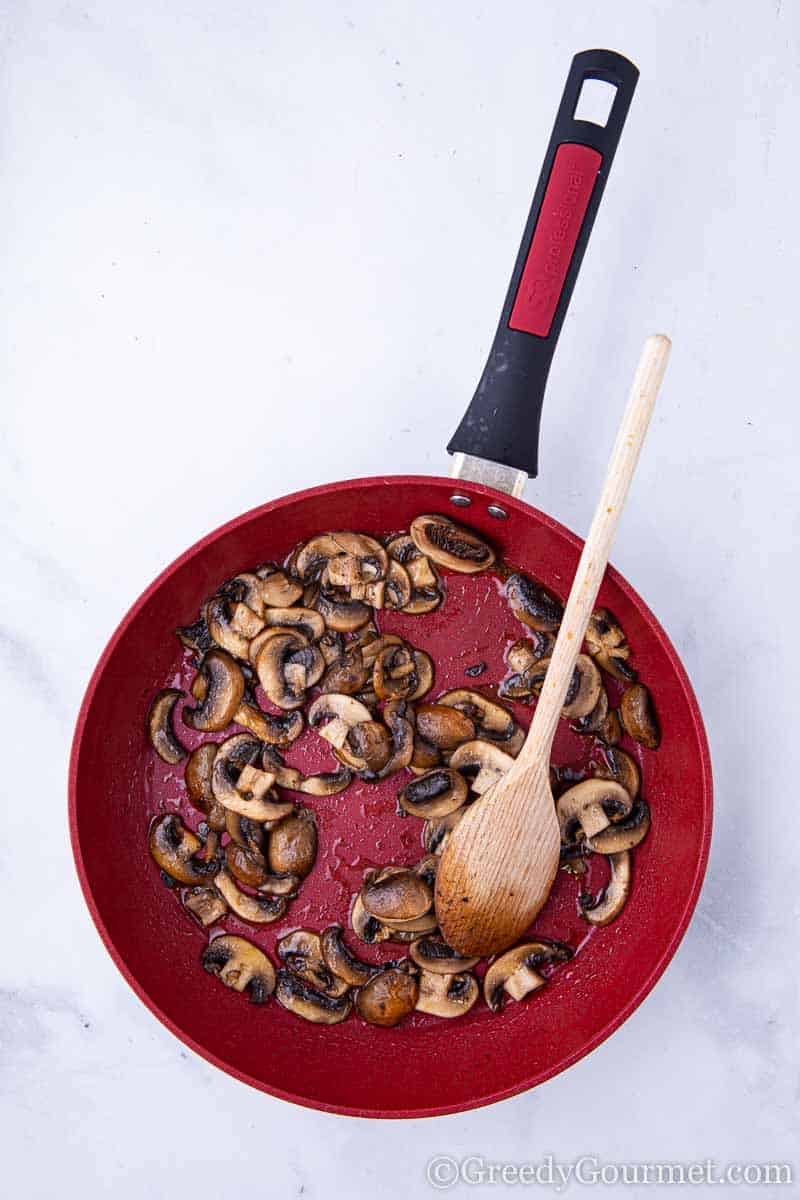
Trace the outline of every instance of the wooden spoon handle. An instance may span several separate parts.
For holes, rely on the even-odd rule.
[[[627,406],[616,438],[603,488],[576,572],[546,676],[525,744],[517,760],[520,767],[531,765],[544,755],[548,757],[559,718],[607,564],[609,555],[669,357],[672,342],[664,335],[653,335],[646,340],[637,368]]]

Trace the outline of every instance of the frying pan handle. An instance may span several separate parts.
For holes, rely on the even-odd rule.
[[[640,72],[627,58],[608,50],[587,50],[573,58],[492,348],[472,402],[447,448],[450,454],[459,452],[522,471],[533,477],[537,475],[539,429],[544,392],[552,357]],[[585,80],[600,80],[615,87],[614,99],[605,126],[574,116]]]

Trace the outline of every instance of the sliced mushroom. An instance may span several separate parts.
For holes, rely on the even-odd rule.
[[[585,639],[589,652],[599,666],[621,682],[630,683],[636,681],[637,673],[628,663],[630,649],[626,642],[625,635],[615,617],[605,608],[599,608],[593,613],[588,625]]]
[[[542,632],[555,632],[559,627],[563,614],[563,606],[546,588],[520,572],[509,576],[505,586],[505,593],[512,611],[518,620],[532,629]]]
[[[226,808],[257,821],[277,820],[291,812],[294,807],[290,801],[279,801],[272,790],[275,774],[263,771],[252,765],[260,756],[262,749],[260,742],[248,734],[236,734],[220,744],[212,768],[212,788],[215,799]]]
[[[205,929],[221,920],[228,912],[228,907],[224,900],[214,887],[204,887],[200,886],[191,888],[182,898],[183,905],[199,922]]]
[[[352,633],[362,628],[369,623],[372,617],[372,608],[367,604],[358,600],[351,600],[340,593],[320,591],[316,601],[316,608],[329,630],[342,633]]]
[[[217,595],[204,606],[204,616],[210,636],[216,644],[235,658],[247,659],[249,644],[254,634],[241,632],[241,602],[236,601],[232,602],[223,595]]]
[[[327,967],[332,973],[351,987],[362,987],[380,968],[363,962],[356,957],[345,944],[341,925],[334,924],[327,927],[320,935],[320,944],[322,956]]]
[[[327,630],[318,641],[318,645],[322,654],[327,667],[329,667],[344,656],[345,652],[345,644],[344,639],[340,633],[332,630]],[[356,645],[352,644],[348,649],[357,649]]]
[[[247,817],[229,810],[225,810],[225,829],[233,842],[259,852],[263,852],[266,846],[266,835],[264,825]]]
[[[429,744],[441,750],[449,751],[454,749],[461,744],[476,737],[476,729],[474,721],[456,706],[437,703],[419,705],[416,710],[416,729],[420,737]]]
[[[463,1015],[473,1006],[479,995],[479,986],[475,977],[469,971],[446,975],[423,970],[419,982],[419,994],[416,1006],[417,1011],[444,1018],[455,1018]]]
[[[438,923],[436,914],[432,907],[430,911],[413,920],[391,919],[386,919],[381,923],[389,932],[389,940],[398,941],[413,941],[420,935],[432,933],[438,929]]]
[[[241,890],[225,867],[215,877],[214,884],[225,900],[232,912],[242,920],[252,924],[266,924],[274,922],[285,914],[287,906],[286,897],[271,895],[261,895],[253,896]]]
[[[370,678],[371,672],[364,663],[363,655],[360,647],[355,647],[330,664],[321,683],[322,692],[352,695],[365,688]]]
[[[351,928],[357,937],[362,941],[368,944],[376,944],[389,939],[392,932],[376,918],[369,913],[364,906],[360,893],[356,893],[351,906],[350,917]]]
[[[267,607],[282,608],[290,607],[300,599],[303,593],[303,585],[296,579],[291,578],[284,570],[270,563],[266,563],[257,568],[255,573],[260,581],[259,594],[263,605]]]
[[[301,633],[310,641],[316,641],[325,634],[325,623],[320,613],[312,609],[301,607],[282,608],[276,607],[266,609],[264,621],[266,628],[278,628],[295,630]]]
[[[346,1019],[351,1010],[352,1000],[349,992],[336,998],[318,991],[287,969],[281,969],[277,975],[276,998],[283,1007],[294,1014],[312,1023],[325,1024],[336,1024]]]
[[[423,846],[426,852],[438,855],[442,853],[449,833],[458,823],[466,810],[465,805],[445,817],[427,821],[423,830]]]
[[[598,778],[612,779],[621,784],[634,800],[638,794],[641,784],[641,773],[638,765],[630,755],[619,748],[605,746],[603,750],[604,765],[595,767],[595,774]]]
[[[624,850],[609,856],[608,860],[610,873],[608,882],[596,899],[586,892],[582,894],[579,901],[581,913],[588,922],[595,926],[604,926],[609,924],[619,916],[627,901],[631,887],[632,865],[630,851]]]
[[[574,731],[583,734],[595,734],[600,735],[605,728],[609,712],[609,705],[607,693],[602,684],[595,706],[589,713],[574,721],[571,727]]]
[[[380,779],[385,778],[409,766],[414,752],[414,733],[410,718],[410,710],[404,701],[390,701],[383,708],[383,718],[392,736],[392,753],[387,763],[374,777]],[[368,774],[363,774],[363,778],[373,778]]]
[[[479,963],[479,958],[462,956],[446,943],[441,937],[423,936],[412,943],[409,952],[411,958],[422,970],[435,974],[450,975],[469,970]]]
[[[508,771],[515,760],[495,743],[479,739],[461,745],[450,757],[450,767],[469,777],[471,790],[478,795],[482,795]]]
[[[609,746],[614,746],[623,738],[623,731],[618,712],[610,709],[597,734],[598,738],[605,744]]]
[[[359,989],[356,999],[356,1010],[363,1020],[372,1025],[383,1027],[394,1027],[405,1017],[414,1011],[419,995],[419,983],[416,974],[400,966],[391,965],[381,970]]]
[[[271,829],[267,859],[272,872],[279,875],[294,875],[302,879],[306,877],[313,867],[316,858],[318,837],[314,815],[307,809],[299,809],[283,819]]]
[[[495,554],[489,545],[475,533],[441,515],[426,514],[416,518],[410,525],[410,535],[418,549],[435,563],[461,573],[476,573],[487,569],[494,564]]]
[[[269,871],[264,854],[254,847],[241,845],[231,839],[225,848],[225,858],[228,871],[240,882],[259,891],[270,895],[287,896],[296,895],[300,882],[298,876],[290,874],[274,874]]]
[[[346,742],[339,752],[346,762],[356,770],[373,774],[380,772],[387,765],[392,753],[392,740],[388,728],[380,722],[370,720],[354,725],[348,732]]]
[[[217,732],[223,730],[231,723],[244,695],[245,683],[241,668],[227,652],[220,650],[213,650],[206,655],[200,665],[197,681],[198,687],[196,697],[202,701],[199,707],[185,709],[183,715],[184,722],[191,728],[201,732]]]
[[[518,728],[512,712],[474,689],[460,688],[445,693],[437,699],[437,704],[456,708],[468,717],[475,726],[477,738],[502,743],[512,738]]]
[[[151,827],[148,841],[150,853],[160,870],[173,880],[186,885],[195,885],[205,883],[219,870],[219,864],[216,858],[206,859],[199,857],[205,849],[199,837],[187,828],[177,814],[169,813],[156,820]]]
[[[398,794],[398,800],[402,809],[411,815],[425,819],[441,818],[456,810],[465,802],[468,792],[467,784],[463,776],[456,770],[445,768],[437,768],[409,782]]]
[[[281,961],[287,969],[317,990],[329,996],[340,996],[348,991],[348,984],[332,972],[325,962],[322,952],[320,936],[316,932],[306,929],[298,929],[282,937],[276,945],[276,951]]]
[[[320,695],[310,707],[307,715],[309,726],[318,730],[319,734],[337,750],[341,750],[345,747],[350,730],[359,723],[372,721],[372,714],[366,706],[353,697],[338,693]]]
[[[578,829],[587,840],[592,838],[610,825],[612,818],[620,819],[629,815],[633,801],[623,786],[614,781],[594,778],[585,780],[571,787],[557,799],[556,808],[563,843],[575,842]]]
[[[320,578],[330,560],[340,556],[348,556],[357,560],[360,572],[368,578],[377,579],[384,577],[388,568],[388,556],[386,550],[374,539],[365,535],[348,531],[320,534],[303,545],[295,555],[293,565],[294,570],[305,583]]]
[[[190,625],[176,628],[175,633],[186,648],[193,651],[200,658],[214,647],[214,642],[209,632],[205,617],[201,616],[197,621]]]
[[[273,746],[286,747],[298,738],[303,731],[305,723],[302,712],[295,710],[280,716],[265,713],[254,705],[243,703],[237,710],[234,716],[234,723],[246,728],[262,741]]]
[[[632,849],[643,841],[649,831],[651,822],[649,805],[641,796],[634,803],[628,815],[592,837],[587,838],[587,843],[593,851],[609,854],[618,853]]]
[[[245,939],[234,935],[223,935],[211,941],[202,954],[201,961],[204,970],[218,977],[222,983],[238,992],[248,990],[251,1003],[263,1004],[275,989],[276,977],[274,967],[264,952]]]
[[[309,644],[301,634],[287,633],[272,637],[264,643],[258,653],[255,665],[261,685],[269,699],[279,707],[288,710],[301,707],[305,700],[307,689],[317,683],[324,671],[324,659],[318,648]]]
[[[367,913],[382,922],[394,921],[405,925],[427,914],[432,909],[433,895],[430,886],[412,870],[407,868],[390,868],[369,874],[361,890],[361,898]]]
[[[433,662],[427,654],[404,644],[388,646],[380,652],[375,660],[373,672],[373,686],[378,697],[383,700],[393,700],[400,699],[411,701],[418,699],[429,690],[433,682]]]
[[[147,720],[148,735],[151,745],[161,759],[168,764],[175,765],[185,757],[187,752],[176,736],[173,724],[174,707],[183,694],[179,689],[167,688],[157,693],[150,707]]]
[[[622,724],[627,732],[638,742],[648,748],[655,750],[660,745],[661,733],[649,691],[643,684],[637,683],[627,689],[620,700],[619,713]]]
[[[587,716],[595,707],[603,690],[600,673],[589,655],[579,654],[562,710],[562,717],[575,719]]]
[[[506,662],[512,671],[524,674],[540,660],[551,655],[555,640],[553,634],[548,632],[533,630],[531,636],[519,639],[510,646],[506,654]]]
[[[492,1011],[499,1012],[506,996],[518,1001],[545,984],[546,980],[539,969],[570,960],[573,953],[569,947],[561,943],[543,939],[538,939],[518,946],[504,953],[490,965],[485,975],[483,988],[485,1001]]]
[[[442,764],[443,755],[436,747],[426,742],[415,731],[413,742],[413,752],[410,767],[417,774],[422,774]]]
[[[385,583],[384,605],[387,609],[398,610],[407,610],[407,606],[412,602],[414,591],[410,575],[403,565],[394,560],[390,560],[387,576]]]
[[[311,795],[322,796],[337,794],[346,789],[352,779],[352,773],[344,766],[332,772],[325,772],[306,777],[299,769],[287,766],[279,752],[267,745],[263,752],[262,761],[265,770],[274,773],[276,784],[282,788]]]

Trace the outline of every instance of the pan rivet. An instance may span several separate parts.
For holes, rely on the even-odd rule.
[[[465,507],[470,506],[472,502],[471,498],[462,494],[456,493],[450,496],[451,503],[460,507]]]
[[[492,517],[499,519],[507,519],[508,513],[502,507],[496,504],[489,504],[487,510]]]

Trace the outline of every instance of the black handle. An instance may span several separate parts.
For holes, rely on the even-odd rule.
[[[471,404],[447,448],[450,453],[462,452],[526,472],[533,478],[537,473],[539,430],[544,391],[555,347],[637,82],[639,69],[623,56],[608,50],[587,50],[573,58],[492,348]],[[603,80],[617,89],[605,127],[573,116],[585,80]]]

